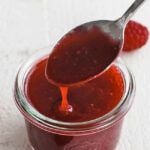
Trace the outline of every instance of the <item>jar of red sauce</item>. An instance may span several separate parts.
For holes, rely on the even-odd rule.
[[[115,150],[119,139],[122,125],[124,117],[130,108],[132,104],[135,88],[134,78],[128,68],[124,65],[120,59],[116,60],[113,64],[118,67],[121,71],[125,87],[124,88],[124,92],[122,97],[116,107],[106,114],[98,118],[92,120],[80,122],[65,122],[56,120],[48,117],[44,115],[34,108],[27,97],[25,93],[25,80],[28,73],[36,62],[45,58],[48,56],[49,48],[45,48],[47,49],[41,50],[35,55],[30,58],[20,69],[17,75],[15,83],[14,92],[15,101],[18,108],[24,117],[29,138],[30,143],[33,150]]]

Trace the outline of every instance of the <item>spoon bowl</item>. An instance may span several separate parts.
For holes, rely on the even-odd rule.
[[[58,86],[72,86],[77,84],[81,84],[91,80],[102,74],[106,69],[108,69],[121,52],[123,46],[124,38],[124,30],[126,25],[131,17],[137,9],[146,0],[136,0],[131,6],[124,14],[122,17],[114,21],[105,20],[101,20],[89,22],[81,25],[75,28],[70,31],[57,43],[49,57],[46,70],[46,76],[49,81],[54,84]]]

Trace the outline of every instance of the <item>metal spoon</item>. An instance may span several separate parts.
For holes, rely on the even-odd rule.
[[[79,75],[83,73],[84,72],[80,69],[74,72],[68,72],[69,69],[67,65],[71,62],[68,61],[65,66],[61,65],[66,61],[67,57],[69,58],[70,56],[63,57],[63,59],[58,55],[56,60],[56,55],[52,56],[55,52],[55,47],[51,54],[50,53],[49,59],[47,64],[46,75],[47,79],[52,83],[61,86],[70,86],[79,83],[87,82],[88,81],[99,75],[108,68],[114,61],[118,56],[122,49],[124,40],[124,31],[125,27],[129,20],[142,3],[147,0],[135,0],[133,4],[130,7],[124,14],[122,17],[114,21],[105,20],[101,20],[89,22],[81,25],[68,32],[58,43],[56,46],[56,49],[58,44],[62,42],[62,39],[64,39],[78,29],[83,28],[87,30],[89,30],[94,27],[98,28],[101,32],[105,33],[107,36],[115,41],[119,41],[119,46],[115,53],[113,54],[112,50],[108,52],[104,55],[100,58],[96,57],[97,60],[95,62],[100,60],[97,59],[103,59],[103,58],[107,60],[105,64],[104,60],[103,67],[96,71],[92,74],[86,74],[81,76]],[[72,54],[74,59],[72,62],[72,67],[75,67],[73,63],[76,61],[77,55]],[[88,69],[94,68],[94,63],[92,67],[92,65],[88,68],[87,68],[86,72],[89,73]],[[79,66],[83,60],[84,62],[84,59],[81,60],[77,62]],[[56,67],[52,65],[57,63],[58,68],[54,68]],[[82,66],[83,70],[84,69],[89,66]],[[60,52],[65,53],[65,49],[64,52],[59,49],[59,50]],[[59,76],[57,79],[54,77]],[[80,47],[76,48],[80,50]],[[52,76],[52,71],[50,70],[53,70],[53,74]],[[63,70],[60,73],[59,70]],[[78,77],[80,78],[76,78],[76,76]],[[57,62],[58,60],[59,64]],[[66,69],[66,74],[65,72]]]

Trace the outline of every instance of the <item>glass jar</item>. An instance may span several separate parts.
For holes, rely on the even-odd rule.
[[[128,68],[124,65],[120,59],[117,59],[114,63],[121,71],[123,76],[125,88],[123,96],[118,105],[110,112],[103,116],[93,120],[83,122],[71,123],[59,121],[49,118],[43,115],[34,108],[29,102],[25,94],[24,90],[25,80],[28,73],[32,67],[37,61],[47,57],[50,48],[44,48],[46,49],[39,50],[39,52],[28,60],[23,65],[20,69],[17,75],[14,88],[14,93],[15,101],[19,110],[24,116],[28,134],[31,145],[34,150],[113,150],[116,148],[119,138],[124,117],[130,108],[132,104],[135,88],[134,78]]]

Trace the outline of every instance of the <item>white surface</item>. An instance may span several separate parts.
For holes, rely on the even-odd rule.
[[[90,0],[0,0],[0,150],[29,150],[29,146],[24,125],[23,118],[16,107],[13,100],[12,89],[15,76],[15,72],[16,72],[20,63],[28,57],[39,48],[54,44],[63,34],[76,25],[80,24],[87,21],[99,19],[114,19],[120,16],[131,3],[132,0]],[[119,145],[117,150],[150,150],[150,130],[149,126],[150,122],[150,102],[149,98],[150,88],[150,48],[149,50],[150,44],[149,43],[139,51],[128,54],[121,55],[134,74],[136,78],[137,89],[134,104],[131,110],[128,114],[125,121],[123,130]],[[150,10],[150,1],[147,0],[145,4],[137,13],[133,18],[150,27],[150,22],[149,18]]]

